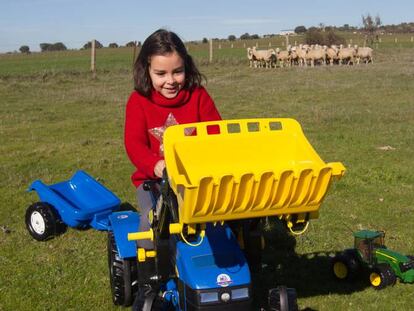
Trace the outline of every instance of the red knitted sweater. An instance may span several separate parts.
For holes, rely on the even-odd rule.
[[[154,174],[154,165],[164,157],[160,151],[160,139],[162,142],[163,127],[173,120],[177,123],[182,124],[197,122],[220,120],[221,118],[211,98],[203,87],[198,87],[191,91],[187,90],[181,90],[176,97],[169,100],[154,90],[149,99],[135,91],[131,94],[127,103],[125,125],[124,140],[126,151],[136,170],[131,177],[133,184],[137,187],[145,180],[158,178]],[[161,137],[155,134],[161,132]]]

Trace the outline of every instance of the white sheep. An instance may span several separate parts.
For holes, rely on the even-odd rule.
[[[324,66],[326,63],[326,49],[323,47],[318,46],[317,48],[312,49],[308,50],[305,56],[305,63],[309,60],[312,67],[314,67],[315,61],[321,61]]]
[[[247,57],[249,61],[249,67],[251,67],[256,66],[255,61],[253,55],[253,49],[249,47],[247,49]]]
[[[337,62],[339,59],[338,55],[339,51],[336,46],[332,45],[332,46],[326,49],[326,51],[327,61],[328,59],[331,66],[335,63],[333,62]]]
[[[296,48],[296,53],[298,58],[298,62],[299,66],[303,66],[304,64],[306,67],[306,63],[305,59],[308,47],[309,46],[305,45],[300,44],[298,48]]]
[[[297,50],[297,46],[292,46],[290,50],[291,50],[290,57],[290,64],[291,66],[296,65],[300,64],[299,63],[299,59],[298,55],[296,51]]]
[[[256,50],[256,47],[253,47],[252,52],[253,58],[259,62],[259,64],[265,64],[263,65],[267,68],[271,68],[276,58],[276,54],[274,49],[262,50]]]
[[[350,65],[350,63],[354,64],[356,55],[356,51],[354,47],[343,48],[343,46],[341,45],[338,53],[339,63],[341,65],[342,65],[344,61],[349,65]]]
[[[360,47],[356,49],[356,60],[357,64],[359,64],[361,59],[363,61],[366,63],[373,62],[373,58],[372,53],[373,55],[373,49],[369,47]]]
[[[290,59],[291,51],[289,50],[283,50],[281,51],[278,47],[276,50],[276,58],[280,65],[281,68],[282,66],[283,68],[285,61],[288,66],[290,65]]]

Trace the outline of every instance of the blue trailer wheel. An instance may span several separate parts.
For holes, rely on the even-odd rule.
[[[36,202],[27,208],[25,218],[26,227],[30,234],[33,238],[39,241],[44,241],[65,232],[67,227],[61,220],[58,214],[52,205],[44,202]]]

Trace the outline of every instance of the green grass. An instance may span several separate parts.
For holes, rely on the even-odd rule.
[[[243,47],[215,50],[216,63],[208,65],[206,51],[196,46],[189,48],[208,80],[207,87],[224,118],[292,117],[300,122],[308,139],[326,162],[341,161],[348,168],[345,177],[334,184],[323,204],[319,219],[312,222],[306,234],[294,240],[280,229],[269,231],[265,255],[266,269],[257,281],[265,285],[285,284],[298,289],[300,309],[316,310],[405,310],[414,304],[413,285],[401,284],[378,292],[370,288],[366,281],[343,285],[331,280],[327,255],[352,245],[351,229],[365,228],[387,230],[387,246],[403,253],[414,254],[412,227],[414,219],[414,99],[412,92],[414,86],[413,49],[407,45],[381,48],[375,51],[375,63],[366,66],[262,69],[249,69]],[[82,231],[70,229],[65,234],[45,243],[39,243],[30,238],[24,226],[24,214],[28,205],[37,200],[36,195],[25,192],[35,178],[51,183],[66,179],[77,169],[84,169],[101,181],[122,199],[136,205],[134,189],[128,179],[133,169],[124,152],[122,135],[125,103],[132,88],[131,73],[132,49],[102,49],[97,54],[98,73],[95,81],[89,75],[89,55],[87,51],[22,55],[0,55],[0,155],[0,227],[0,310],[122,310],[113,306],[110,295],[106,251],[106,234],[92,230]],[[393,146],[393,150],[379,150],[383,146]]]

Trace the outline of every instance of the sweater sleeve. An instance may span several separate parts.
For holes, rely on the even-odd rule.
[[[148,132],[144,113],[140,104],[138,103],[139,99],[136,94],[132,94],[127,102],[125,119],[124,142],[126,151],[129,158],[138,171],[139,171],[151,179],[157,178],[154,174],[154,167],[157,162],[162,159],[159,155],[155,154],[150,150],[149,143]]]
[[[202,87],[200,91],[201,91],[200,98],[200,113],[199,117],[201,122],[208,121],[213,121],[220,120],[222,119],[212,99],[205,89]]]

